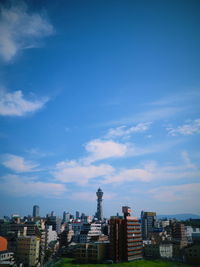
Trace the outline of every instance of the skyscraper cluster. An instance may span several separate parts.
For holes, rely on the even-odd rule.
[[[54,254],[73,257],[78,261],[83,262],[103,262],[107,261],[110,263],[115,262],[132,261],[144,258],[149,259],[155,258],[182,261],[180,262],[200,263],[200,257],[197,252],[200,245],[200,220],[199,227],[194,228],[181,222],[166,219],[158,220],[155,212],[146,211],[142,211],[140,219],[131,215],[131,208],[127,206],[122,206],[122,215],[111,216],[109,220],[103,217],[103,191],[99,187],[96,193],[97,199],[97,208],[94,216],[90,216],[78,211],[73,215],[66,211],[63,212],[63,217],[61,218],[52,211],[44,217],[40,217],[40,209],[38,205],[33,206],[33,215],[22,218],[16,214],[11,217],[5,217],[0,220],[0,267],[5,257],[10,265],[20,267],[22,264],[27,267],[35,267],[39,265],[43,265],[52,258]]]

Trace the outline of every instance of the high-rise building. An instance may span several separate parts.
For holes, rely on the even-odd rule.
[[[186,230],[185,225],[181,223],[173,223],[172,226],[172,235],[173,241],[179,244],[181,248],[186,247],[188,243],[187,241]]]
[[[96,193],[97,197],[97,209],[96,216],[98,220],[102,221],[103,219],[103,215],[102,202],[103,198],[102,200],[103,195],[103,191],[99,188]]]
[[[142,258],[142,247],[141,230],[140,223],[139,223],[137,218],[135,217],[131,217],[130,215],[131,209],[127,206],[122,208],[123,214],[124,212],[124,217],[117,216],[111,217],[110,222],[109,220],[110,228],[110,256],[112,260],[116,262],[127,261],[131,261]]]
[[[39,254],[40,244],[40,240],[38,237],[34,236],[21,236],[17,238],[17,251],[16,256],[18,261],[23,263],[25,265],[23,266],[33,267],[38,265],[39,261]]]
[[[79,219],[80,215],[79,211],[76,211],[76,219]]]
[[[58,233],[56,234],[59,234],[61,230],[61,221],[62,221],[60,217],[56,216],[49,216],[48,218],[47,216],[46,224],[48,225],[52,225],[52,229]]]
[[[35,205],[33,207],[33,217],[39,217],[39,206]]]
[[[154,229],[156,220],[156,213],[154,212],[146,212],[142,211],[141,214],[141,220],[142,236],[143,240],[147,240],[150,239],[152,233]]]
[[[69,212],[65,212],[64,210],[63,215],[63,220],[62,221],[63,223],[71,221],[70,220],[70,213]]]

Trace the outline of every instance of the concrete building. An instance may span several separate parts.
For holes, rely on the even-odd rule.
[[[189,243],[191,243],[197,240],[198,238],[200,241],[200,228],[196,228],[191,226],[186,226],[186,234],[188,242]]]
[[[29,267],[36,266],[39,262],[40,243],[40,239],[38,237],[34,236],[21,236],[17,238],[17,252],[16,256],[17,258],[17,262],[21,263],[21,261],[24,265],[25,266]]]
[[[103,198],[102,200],[103,194],[103,193],[101,189],[99,188],[96,193],[97,197],[97,207],[96,218],[101,221],[103,220],[103,211],[102,204]]]
[[[82,243],[87,243],[91,241],[91,240],[95,240],[96,239],[97,241],[98,237],[102,234],[101,228],[101,224],[91,223],[93,224],[83,224],[82,227],[82,231],[80,233],[79,242]]]
[[[0,251],[0,267],[15,267],[16,265],[14,255],[14,253],[6,250],[7,251]]]
[[[33,207],[33,217],[39,217],[39,206],[35,205]]]
[[[200,266],[200,244],[194,244],[196,245],[192,245],[184,249],[185,253],[185,261],[190,264],[192,264]]]
[[[80,218],[80,214],[79,211],[76,211],[76,217],[75,215],[76,219],[78,219]]]
[[[80,221],[75,221],[71,223],[72,229],[73,230],[75,234],[80,234],[80,233],[82,229],[82,225],[83,227],[84,222]]]
[[[172,259],[173,257],[173,244],[169,242],[162,242],[164,243],[156,244],[146,245],[143,250],[144,252],[144,256],[147,258],[153,258]]]
[[[46,224],[48,225],[52,225],[52,229],[57,232],[58,235],[61,231],[61,218],[57,216],[52,216],[52,214],[54,214],[54,212],[52,212],[51,215],[51,216],[47,217]]]
[[[185,225],[181,223],[173,223],[172,226],[172,238],[173,242],[174,242],[180,245],[180,248],[186,247],[188,243],[187,241],[187,237],[186,232]]]
[[[108,255],[109,247],[109,243],[108,241],[106,242],[100,242],[90,243],[80,244],[76,249],[76,251],[75,256],[77,261],[82,262],[92,262],[97,263],[101,262],[106,259],[107,259]]]
[[[65,229],[60,235],[60,247],[66,246],[65,247],[69,245],[72,241],[72,239],[74,235],[74,231],[72,230]]]
[[[110,228],[110,257],[114,262],[129,261],[143,258],[142,257],[142,247],[141,228],[137,218],[135,217],[131,217],[130,215],[131,209],[128,207],[122,207],[122,210],[124,214],[124,218],[122,217],[111,217],[110,222],[109,220]]]
[[[151,234],[153,231],[155,226],[156,218],[156,213],[154,212],[148,212],[142,211],[141,214],[141,222],[142,238],[143,240],[147,240],[150,239]]]
[[[8,251],[8,243],[6,238],[0,236],[0,267],[11,267],[16,265],[15,262],[14,256],[14,252]]]
[[[92,221],[92,216],[85,216],[82,221],[85,223],[91,223]]]
[[[58,239],[58,237],[57,232],[52,229],[53,228],[52,225],[47,225],[45,231],[45,250],[46,250],[51,242],[59,240]]]
[[[62,223],[68,223],[70,220],[70,213],[69,212],[65,212],[64,210],[63,214],[63,218]]]

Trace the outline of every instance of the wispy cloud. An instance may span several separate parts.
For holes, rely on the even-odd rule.
[[[54,154],[52,152],[48,152],[40,150],[41,149],[34,147],[36,148],[32,148],[28,150],[26,150],[27,153],[34,157],[41,158],[51,156]]]
[[[199,196],[200,188],[200,183],[190,183],[192,184],[173,185],[169,186],[165,186],[159,187],[152,189],[149,191],[155,199],[156,199],[163,202],[185,201],[187,202],[188,200],[190,203],[191,199],[194,203],[199,203],[200,199],[200,194]]]
[[[128,168],[130,169],[124,168],[120,170],[116,169],[111,175],[106,175],[101,183],[116,184],[122,184],[128,182],[147,182],[158,181],[163,182],[163,179],[170,181],[175,181],[185,179],[193,180],[197,180],[200,175],[200,171],[191,161],[187,152],[186,151],[182,153],[183,161],[183,165],[177,165],[169,164],[165,166],[161,166],[155,161],[151,161],[144,163],[139,167],[135,168]]]
[[[184,109],[184,107],[177,107],[168,106],[164,107],[156,107],[149,109],[148,109],[143,112],[139,112],[134,114],[117,120],[109,121],[103,124],[104,126],[117,125],[129,125],[135,123],[144,123],[158,121],[166,119],[169,119],[175,117],[173,116],[181,113]]]
[[[3,165],[7,168],[11,169],[13,171],[20,173],[26,172],[30,172],[35,171],[35,168],[39,165],[30,161],[25,160],[23,157],[10,154],[8,154],[3,156],[2,165]]]
[[[8,92],[4,89],[0,89],[0,115],[5,116],[23,116],[27,114],[27,113],[34,112],[42,108],[48,100],[47,98],[38,100],[29,100],[24,98],[22,91]]]
[[[195,164],[192,163],[188,153],[187,151],[183,151],[182,153],[182,157],[185,163],[185,166],[188,168],[198,169],[197,168],[195,165]]]
[[[1,192],[16,196],[32,196],[53,197],[57,197],[62,195],[66,192],[66,188],[63,184],[53,183],[45,183],[40,181],[36,181],[30,180],[31,179],[25,177],[25,178],[20,177],[17,175],[7,175],[1,178],[4,180],[1,180],[0,185],[0,192]]]
[[[85,192],[77,192],[70,194],[69,198],[73,200],[86,201],[91,202],[89,201],[94,201],[96,200],[96,196],[95,196],[94,192],[87,192],[83,191]],[[104,195],[104,199],[108,200],[112,199],[116,197],[116,194],[111,192],[103,192],[105,193]]]
[[[44,37],[51,35],[54,32],[53,27],[48,21],[44,14],[34,13],[29,12],[25,2],[21,1],[9,1],[6,6],[0,5],[1,12],[0,27],[0,55],[5,61],[9,61],[21,50],[29,48],[38,47],[39,41]]]
[[[148,103],[148,105],[155,106],[164,106],[181,105],[186,104],[186,103],[190,105],[191,101],[193,103],[194,101],[199,100],[200,96],[200,94],[199,90],[192,90],[190,89],[189,91],[185,91],[180,93],[170,94],[172,95],[167,95],[164,97],[155,101]]]
[[[135,133],[140,133],[144,132],[148,130],[151,124],[151,122],[148,122],[144,123],[138,123],[137,125],[130,127],[123,125],[125,126],[121,126],[114,128],[109,129],[107,135],[106,133],[106,138],[115,138],[124,137],[128,138],[131,135]]]
[[[172,128],[171,126],[171,128],[167,128],[168,133],[173,136],[180,135],[188,135],[199,134],[200,132],[200,119],[196,119],[192,121],[190,121],[190,122],[177,127]]]

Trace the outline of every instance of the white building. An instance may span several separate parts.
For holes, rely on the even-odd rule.
[[[171,259],[173,256],[173,244],[171,243],[165,243],[167,244],[163,243],[162,245],[162,242],[159,246],[160,257],[162,258],[166,258]]]
[[[46,241],[47,247],[49,243],[53,241],[56,241],[58,238],[58,236],[56,231],[52,229],[53,227],[54,226],[50,225],[46,227]]]
[[[0,251],[0,266],[11,266],[9,267],[15,266],[14,254],[13,252],[5,251]]]
[[[101,224],[97,224],[93,223],[91,224],[83,224],[81,233],[80,234],[80,238],[79,242],[82,243],[86,243],[90,241],[92,237],[93,238],[100,236],[102,233],[101,228]]]
[[[193,242],[193,239],[195,239],[195,236],[199,236],[200,234],[200,228],[194,228],[191,226],[186,226],[186,233],[188,242],[191,243]]]

